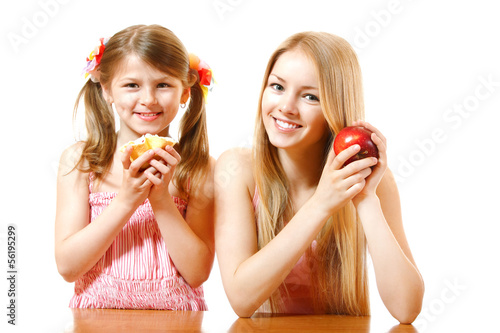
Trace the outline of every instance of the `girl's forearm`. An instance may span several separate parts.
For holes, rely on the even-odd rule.
[[[282,230],[265,246],[239,265],[225,287],[232,306],[236,313],[241,317],[249,317],[262,305],[283,282],[294,266],[318,234],[327,219],[327,215],[320,213],[311,200],[302,207]]]
[[[392,315],[402,323],[411,323],[419,313],[421,308],[424,290],[423,280],[417,269],[403,251],[388,224],[381,208],[379,199],[375,196],[363,200],[356,208],[367,239],[368,247],[373,263],[379,292],[384,303]]]
[[[177,209],[172,200],[166,200],[165,205],[157,207],[153,206],[154,213],[162,236],[165,242],[169,255],[178,271],[190,286],[197,287],[207,280],[213,264],[214,252],[190,227]]]
[[[105,210],[95,219],[85,227],[72,235],[61,241],[56,254],[59,271],[66,281],[73,282],[79,278],[93,267],[105,253],[134,212],[130,207],[115,198]]]

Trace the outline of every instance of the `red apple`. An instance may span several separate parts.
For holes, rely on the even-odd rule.
[[[349,126],[344,128],[336,135],[333,146],[335,154],[338,155],[342,151],[351,146],[357,144],[361,147],[358,153],[347,160],[344,165],[345,166],[354,161],[362,159],[368,157],[379,157],[378,149],[374,142],[371,140],[371,136],[372,132],[364,127],[360,126]]]

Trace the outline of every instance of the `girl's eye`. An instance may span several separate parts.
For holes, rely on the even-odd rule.
[[[305,94],[305,98],[308,100],[313,101],[319,101],[319,98],[316,96],[311,94],[307,94],[306,96]]]
[[[283,91],[284,89],[282,85],[278,84],[270,84],[271,87],[275,90],[279,91]]]
[[[138,85],[135,83],[129,83],[125,85],[125,87],[130,88],[138,88]]]
[[[168,83],[160,83],[159,85],[158,83],[158,88],[166,88],[170,86]]]

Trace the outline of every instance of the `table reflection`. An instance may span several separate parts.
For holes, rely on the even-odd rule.
[[[104,332],[108,333],[119,332],[169,332],[174,331],[197,332],[257,332],[261,331],[282,332],[296,331],[301,332],[348,332],[367,333],[371,332],[412,333],[419,333],[412,325],[398,325],[391,327],[391,323],[374,321],[372,317],[368,316],[303,315],[256,314],[249,318],[237,318],[234,314],[225,312],[139,310],[93,309],[72,309],[73,323],[65,332],[70,333],[84,333],[88,332],[97,333]]]
[[[270,314],[256,314],[250,318],[238,318],[230,328],[228,332],[252,332],[261,331],[284,332],[296,331],[301,332],[354,332],[358,333],[381,332],[383,331],[393,333],[418,333],[414,326],[410,325],[394,325],[389,331],[387,327],[375,328],[371,327],[371,316],[350,316],[328,315],[296,315],[292,316],[288,315]]]
[[[201,332],[201,326],[203,321],[204,311],[171,311],[149,310],[127,310],[105,309],[72,309],[73,317],[73,323],[72,332],[79,333],[88,332],[97,333],[104,332],[108,333],[115,332],[177,331],[182,330],[194,332]]]
[[[230,328],[229,332],[250,332],[261,331],[284,332],[294,331],[303,332],[323,331],[336,332],[349,332],[370,333],[370,316],[364,316],[359,317],[349,316],[323,315],[296,315],[292,316],[288,315],[270,314],[256,314],[250,318],[240,318],[236,320]]]

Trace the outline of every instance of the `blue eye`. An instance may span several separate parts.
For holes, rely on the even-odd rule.
[[[284,89],[282,85],[278,84],[270,84],[271,87],[275,90],[279,91],[283,91]]]

